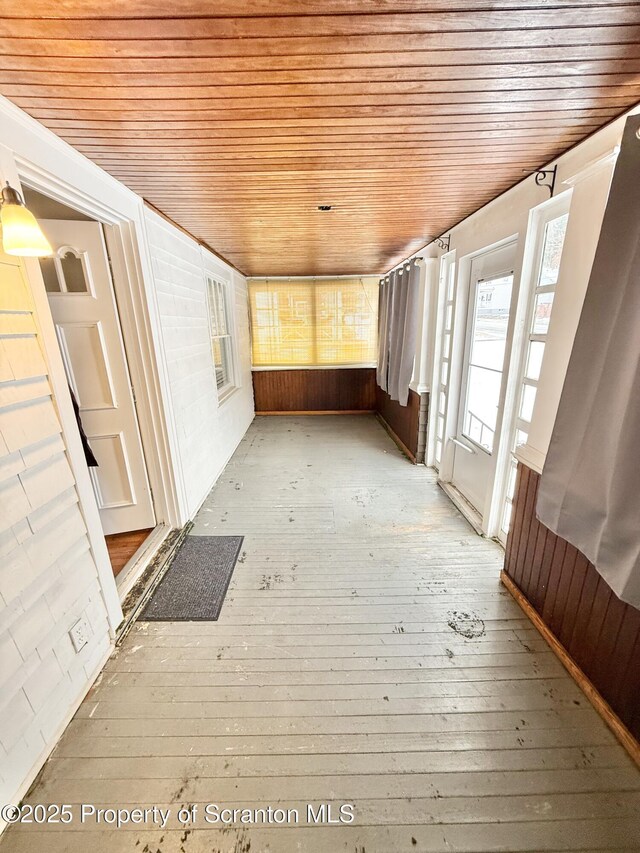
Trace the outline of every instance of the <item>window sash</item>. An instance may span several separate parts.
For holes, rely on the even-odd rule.
[[[368,277],[351,279],[253,280],[249,282],[252,340],[253,366],[258,368],[354,366],[375,365],[377,357],[378,311],[378,278]]]
[[[232,327],[228,299],[228,285],[211,277],[207,276],[207,299],[209,311],[209,322],[211,349],[215,375],[216,385],[219,397],[228,392],[234,387],[234,361],[233,340],[231,332]]]

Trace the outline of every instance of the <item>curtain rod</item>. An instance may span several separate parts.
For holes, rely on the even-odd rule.
[[[298,280],[302,281],[307,280],[355,280],[367,278],[372,278],[379,279],[381,274],[373,273],[365,274],[338,275],[306,276],[247,276],[247,280],[265,281],[274,280],[285,281],[294,280]]]
[[[391,269],[387,272],[380,276],[381,279],[385,279],[394,271],[409,264],[413,261],[419,261],[424,260],[424,256],[413,256],[397,265]]]

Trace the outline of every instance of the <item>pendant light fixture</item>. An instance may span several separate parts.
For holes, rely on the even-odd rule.
[[[41,257],[53,254],[53,250],[38,224],[37,220],[25,204],[19,193],[7,183],[2,189],[2,194],[0,212],[0,221],[2,225],[2,239],[4,250],[9,255],[28,257]]]

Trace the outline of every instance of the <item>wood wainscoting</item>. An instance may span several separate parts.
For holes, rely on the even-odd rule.
[[[410,389],[408,404],[405,408],[396,401],[392,400],[386,392],[376,385],[375,390],[375,409],[385,427],[395,441],[414,463],[424,461],[429,394],[419,394]]]
[[[520,463],[518,473],[512,522],[507,544],[505,563],[505,572],[562,647],[636,740],[640,740],[640,611],[619,599],[583,554],[564,540],[554,534],[537,520],[535,510],[540,475]]]
[[[256,414],[320,412],[373,412],[376,407],[375,368],[330,368],[324,369],[257,370],[252,372]]]

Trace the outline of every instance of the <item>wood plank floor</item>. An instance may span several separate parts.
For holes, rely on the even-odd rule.
[[[112,534],[105,536],[106,541],[114,576],[118,575],[138,549],[144,542],[154,528],[148,528],[117,534]]]
[[[120,828],[75,820],[68,829],[12,827],[0,842],[0,853],[86,853],[221,853],[471,851],[596,851],[640,849],[640,774],[497,580],[503,556],[496,544],[478,538],[435,484],[432,472],[409,464],[372,416],[260,418],[256,420],[196,519],[195,534],[245,534],[244,546],[218,623],[139,623],[112,659],[69,727],[29,798],[30,802],[92,804],[119,808],[156,805],[173,810],[166,829],[130,824]],[[299,809],[299,824],[214,828],[202,816],[207,802],[231,807]],[[306,803],[356,804],[353,825],[308,826]],[[176,819],[179,806],[196,803],[200,812],[195,824],[182,827]]]

